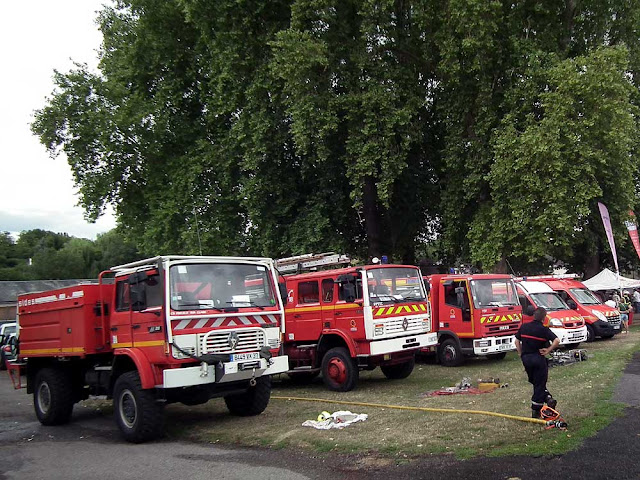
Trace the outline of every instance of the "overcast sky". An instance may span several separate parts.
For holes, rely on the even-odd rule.
[[[0,231],[18,232],[37,228],[70,234],[74,236],[94,239],[98,233],[105,232],[116,226],[112,214],[104,216],[94,224],[87,223],[83,216],[83,209],[77,206],[78,200],[70,168],[64,155],[51,160],[45,148],[30,131],[29,125],[33,118],[33,111],[44,106],[45,98],[51,94],[53,87],[52,77],[54,68],[64,73],[72,67],[72,61],[86,63],[94,69],[97,64],[97,50],[101,42],[101,35],[95,23],[96,13],[107,0],[21,0],[4,3],[0,20],[0,61],[3,68],[0,77]]]

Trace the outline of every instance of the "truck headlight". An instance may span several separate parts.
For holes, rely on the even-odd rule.
[[[376,324],[374,327],[374,335],[376,336],[385,334],[384,333],[384,325],[382,324]]]
[[[599,311],[594,309],[595,310],[592,310],[593,315],[600,320],[606,322],[608,322],[607,318],[605,316],[602,312]]]
[[[478,347],[487,347],[490,345],[490,341],[486,340],[481,340],[483,341],[476,341],[475,344]]]
[[[551,320],[550,318],[550,326],[555,327],[562,327],[563,325],[562,321],[561,320],[556,318],[552,318]]]

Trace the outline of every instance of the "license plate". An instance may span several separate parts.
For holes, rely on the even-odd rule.
[[[615,327],[614,325],[614,329],[620,329],[620,325],[616,325]]]
[[[505,326],[501,326],[500,325],[499,330],[508,330],[510,328],[509,325],[503,325]]]
[[[229,360],[239,362],[237,361],[258,360],[260,357],[258,352],[253,352],[251,353],[245,353],[231,354]]]
[[[499,351],[509,350],[510,349],[510,345],[499,345],[498,348]]]

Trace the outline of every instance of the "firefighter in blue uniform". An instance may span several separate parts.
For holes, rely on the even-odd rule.
[[[533,386],[533,394],[531,400],[532,418],[540,418],[540,411],[545,403],[551,408],[555,408],[557,402],[551,395],[546,387],[548,376],[548,365],[545,356],[551,352],[559,346],[559,340],[551,330],[542,324],[548,312],[543,308],[539,307],[534,312],[534,321],[522,325],[515,337],[516,348],[528,376],[528,380]]]

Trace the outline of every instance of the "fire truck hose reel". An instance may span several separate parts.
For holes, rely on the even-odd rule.
[[[486,411],[460,409],[460,410],[455,409],[424,407],[418,407],[378,404],[374,403],[362,402],[331,400],[319,398],[311,398],[280,396],[271,396],[272,399],[329,403],[356,406],[395,409],[399,410],[420,411],[426,412],[447,413],[474,414],[492,416],[520,421],[530,423],[535,423],[549,427],[556,426],[554,421],[550,421],[538,418],[531,418]],[[562,428],[566,428],[566,423],[564,422]]]

